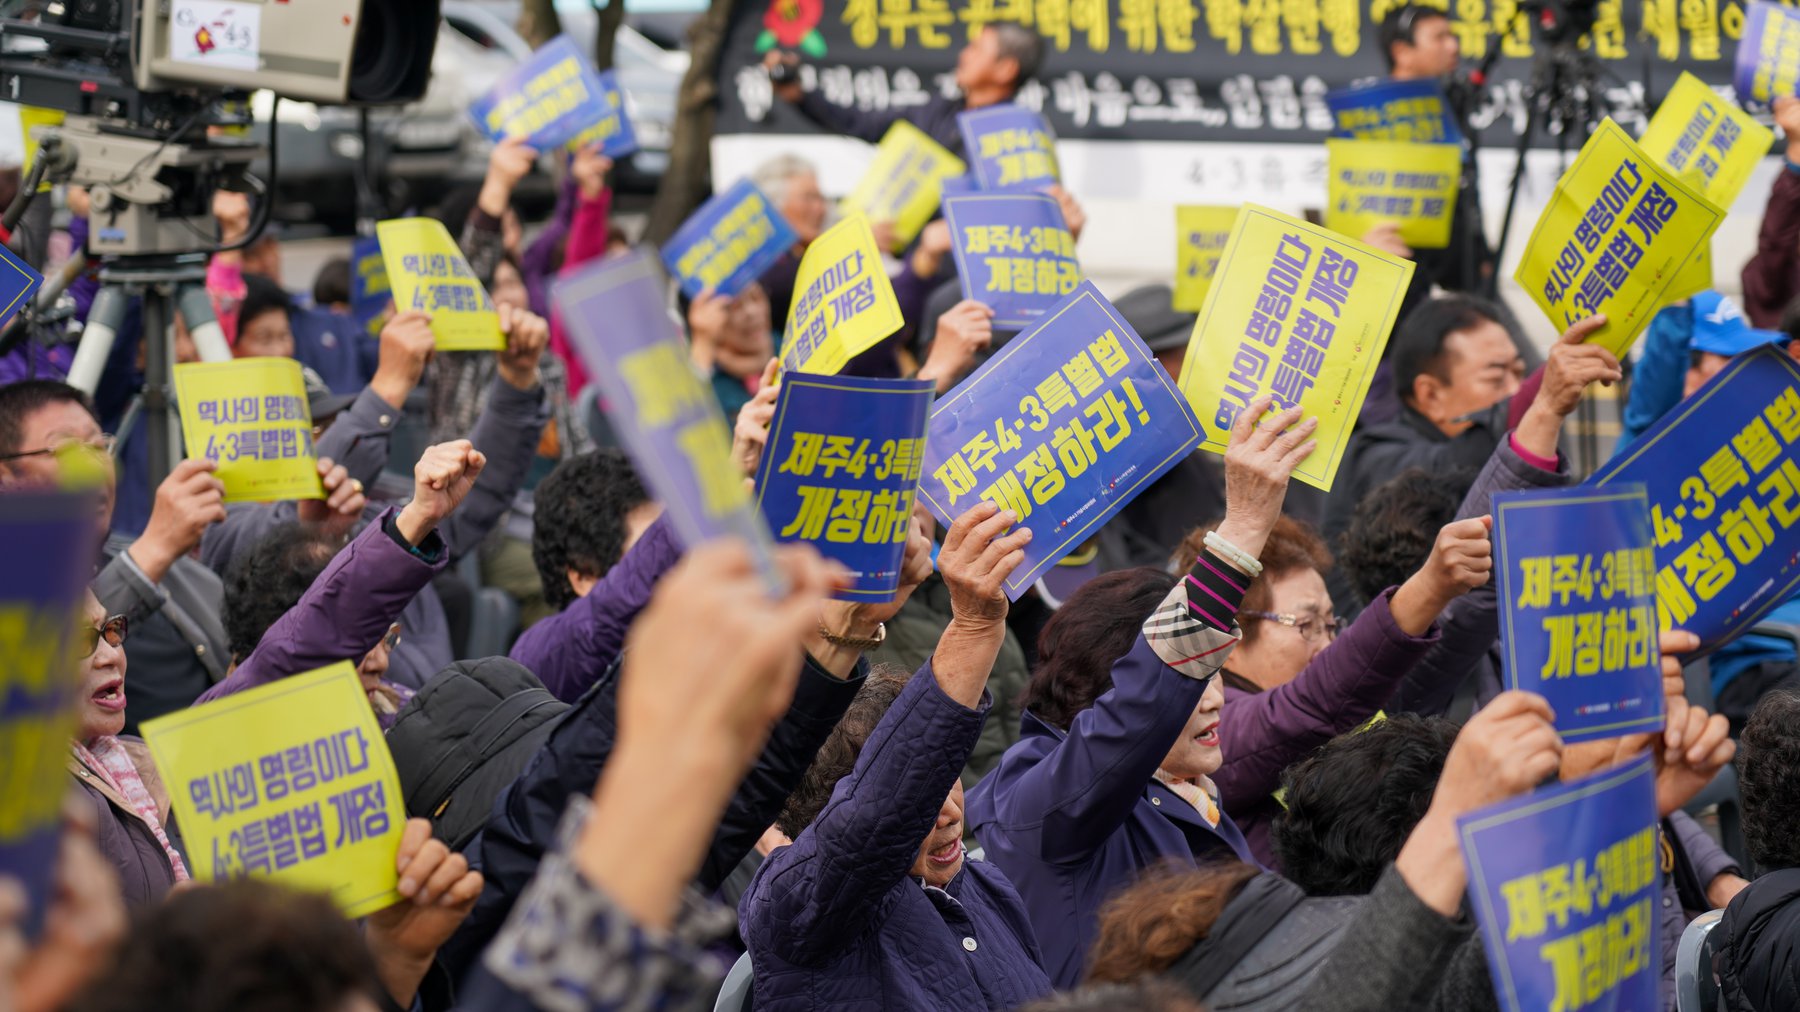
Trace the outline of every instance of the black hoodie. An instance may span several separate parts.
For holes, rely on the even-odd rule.
[[[1715,932],[1720,936],[1715,965],[1720,976],[1725,1007],[1732,1012],[1777,1012],[1800,1008],[1800,869],[1793,868],[1772,872],[1752,882],[1729,903]]]

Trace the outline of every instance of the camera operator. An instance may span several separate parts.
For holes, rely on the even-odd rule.
[[[798,57],[790,53],[770,52],[764,60],[777,96],[793,105],[811,120],[830,131],[877,143],[893,123],[904,118],[960,158],[964,155],[964,143],[957,122],[958,113],[1012,101],[1023,84],[1034,75],[1042,59],[1042,41],[1036,32],[1014,22],[990,23],[959,52],[954,78],[961,96],[952,100],[935,93],[923,106],[869,112],[831,102],[815,90],[806,90],[800,82]]]

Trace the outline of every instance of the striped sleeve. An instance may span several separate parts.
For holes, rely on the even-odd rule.
[[[1161,603],[1143,627],[1143,635],[1162,661],[1189,678],[1204,679],[1215,675],[1240,637],[1236,617],[1250,580],[1209,551],[1203,550],[1192,568]]]

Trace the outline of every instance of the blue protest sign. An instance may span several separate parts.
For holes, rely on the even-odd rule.
[[[720,536],[737,536],[750,544],[772,590],[782,584],[769,558],[770,534],[753,506],[731,454],[731,438],[719,404],[711,390],[695,375],[680,328],[667,307],[662,279],[652,254],[636,252],[606,259],[557,281],[552,300],[603,397],[602,406],[647,486],[666,509],[684,543],[689,546]]]
[[[1618,483],[1640,483],[1647,491],[1657,570],[1654,581],[1661,627],[1686,629],[1702,638],[1701,653],[1707,652],[1754,626],[1770,610],[1800,592],[1800,448],[1800,367],[1781,350],[1768,346],[1733,358],[1718,374],[1589,479],[1588,485],[1603,489]]]
[[[560,147],[611,118],[624,123],[622,100],[615,82],[609,89],[570,38],[559,35],[535,51],[530,58],[501,77],[488,92],[469,106],[470,116],[488,138],[497,141],[510,137],[524,137],[531,146],[541,150]]]
[[[42,284],[44,277],[0,244],[0,326],[4,326],[23,307]]]
[[[1011,341],[936,406],[929,426],[920,494],[944,526],[984,499],[1016,513],[1033,532],[1024,561],[1005,586],[1015,601],[1050,567],[1079,545],[1141,491],[1200,444],[1204,434],[1189,405],[1133,329],[1090,282],[1084,282],[1045,317]]]
[[[787,250],[795,245],[799,238],[763,193],[747,178],[710,199],[688,218],[662,249],[663,263],[679,282],[683,293],[691,299],[709,287],[721,295],[735,295],[754,281]]]
[[[896,594],[916,489],[924,461],[924,437],[934,386],[930,381],[881,379],[789,373],[783,377],[770,430],[755,481],[757,502],[777,541],[809,543],[850,570],[854,583],[834,596],[847,600],[888,601]]]
[[[1469,890],[1500,1006],[1510,1012],[1538,1012],[1549,1009],[1602,1009],[1635,1010],[1660,1008],[1660,863],[1653,765],[1647,754],[1624,765],[1568,784],[1557,785],[1468,814],[1457,821]]]
[[[1503,661],[1508,688],[1529,690],[1548,699],[1556,715],[1556,728],[1568,743],[1661,729],[1664,719],[1648,506],[1642,486],[1621,484],[1604,490],[1581,488],[1499,493],[1492,497]]]
[[[16,879],[28,893],[26,934],[36,937],[51,890],[52,871],[61,834],[62,806],[69,784],[66,762],[75,728],[77,673],[69,645],[71,631],[80,619],[88,569],[81,561],[92,559],[97,545],[93,502],[86,496],[64,493],[0,492],[0,542],[6,545],[7,563],[0,567],[0,758],[0,876]]]
[[[1019,189],[1039,190],[1059,182],[1060,173],[1054,147],[1055,138],[1042,115],[1017,105],[1006,103],[958,113],[958,124],[965,141],[966,154],[972,175],[981,190]]]
[[[605,70],[595,74],[594,80],[599,90],[601,111],[599,119],[576,135],[569,143],[570,148],[579,148],[598,143],[602,154],[613,159],[622,158],[636,151],[638,147],[635,131],[625,110],[625,98],[614,70]]]
[[[1368,86],[1339,89],[1326,93],[1324,100],[1333,117],[1333,137],[1407,142],[1460,144],[1462,139],[1440,85],[1432,78],[1401,81],[1388,81]]]
[[[982,302],[994,311],[993,326],[1002,329],[1019,329],[1038,319],[1077,287],[1082,277],[1075,255],[1075,240],[1066,228],[1058,202],[1042,194],[1012,193],[954,196],[943,201],[964,298]]]
[[[1766,106],[1776,98],[1795,95],[1800,76],[1800,13],[1782,4],[1770,2],[1749,3],[1735,61],[1733,82],[1736,94],[1742,104]]]
[[[354,241],[351,254],[351,315],[366,334],[379,333],[379,321],[390,303],[392,295],[379,239],[375,236],[362,236]]]

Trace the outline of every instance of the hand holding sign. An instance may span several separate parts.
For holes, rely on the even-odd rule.
[[[296,503],[297,517],[301,522],[326,524],[339,533],[348,533],[350,527],[359,519],[366,505],[366,499],[361,482],[352,478],[344,466],[335,464],[330,458],[319,458],[317,465],[326,498],[322,500],[301,500]]]
[[[497,370],[502,379],[516,390],[529,391],[538,386],[540,381],[538,366],[549,339],[549,326],[548,321],[525,308],[501,304],[497,306],[501,331],[508,341],[506,347],[497,353]]]
[[[1608,348],[1587,342],[1588,338],[1606,324],[1604,315],[1595,315],[1576,322],[1559,339],[1550,351],[1538,392],[1516,430],[1516,437],[1525,450],[1547,459],[1556,459],[1558,438],[1564,421],[1575,410],[1589,386],[1596,382],[1609,386],[1623,377],[1617,357]]]
[[[414,497],[396,517],[395,525],[401,535],[413,546],[419,546],[443,519],[448,517],[466,496],[486,465],[485,455],[474,449],[469,440],[457,440],[428,447],[414,468]]]
[[[464,856],[432,837],[430,820],[411,817],[402,831],[396,860],[400,901],[370,915],[366,921],[365,938],[378,976],[390,997],[409,1003],[439,950],[466,918],[481,893],[485,881],[480,872],[471,870]]]
[[[1277,413],[1264,422],[1260,421],[1270,405],[1271,396],[1265,395],[1251,402],[1236,420],[1225,455],[1226,495],[1226,514],[1217,534],[1253,557],[1259,555],[1282,508],[1292,472],[1316,447],[1317,418],[1301,419],[1301,409],[1295,406]]]
[[[938,393],[942,394],[956,385],[992,344],[994,311],[984,304],[972,299],[964,299],[939,316],[933,341],[926,360],[917,373],[917,378],[933,380]]]
[[[766,445],[769,429],[774,418],[776,401],[780,391],[778,359],[770,359],[763,372],[758,390],[749,403],[740,409],[734,426],[732,458],[746,478],[754,477]]]
[[[382,328],[379,339],[378,367],[368,387],[387,404],[398,411],[403,409],[406,399],[419,382],[436,349],[436,338],[431,328],[431,315],[414,309],[396,313]]]
[[[1784,96],[1776,99],[1773,104],[1773,118],[1786,140],[1788,161],[1800,163],[1800,133],[1800,97]]]
[[[580,195],[587,200],[597,199],[605,190],[608,176],[614,165],[613,160],[605,155],[601,146],[596,143],[581,147],[574,153],[570,166],[570,176],[575,180]]]
[[[1024,548],[1031,541],[1032,529],[1022,526],[1007,533],[1020,518],[1010,510],[1001,510],[990,502],[978,503],[967,510],[952,523],[939,553],[938,567],[951,596],[953,624],[965,630],[987,630],[1004,624],[1010,606],[1005,581],[1024,560]]]
[[[144,532],[126,551],[151,582],[159,582],[176,560],[198,545],[207,527],[225,520],[224,495],[226,485],[215,476],[217,465],[210,459],[199,457],[184,460],[177,464],[157,489],[151,515]]]

